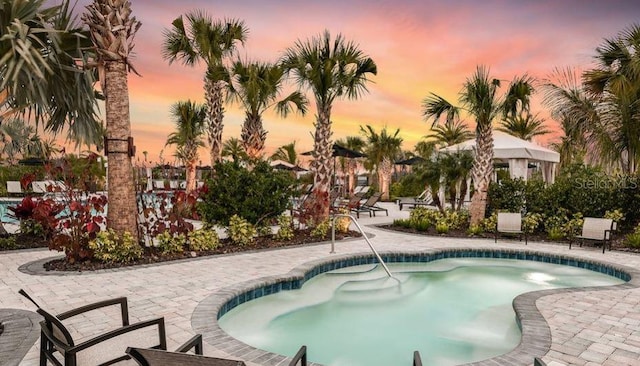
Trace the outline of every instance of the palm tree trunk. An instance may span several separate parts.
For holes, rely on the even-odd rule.
[[[493,140],[491,124],[479,125],[477,129],[476,145],[476,149],[472,171],[472,175],[475,189],[471,202],[470,208],[471,222],[472,225],[478,225],[484,219],[486,210],[487,191],[493,174]]]
[[[348,195],[352,197],[356,184],[356,178],[355,174],[357,167],[357,162],[355,159],[351,159],[348,163]]]
[[[136,198],[132,164],[128,151],[127,139],[131,136],[130,123],[128,89],[126,64],[122,61],[105,61],[105,90],[106,134],[109,141],[107,154],[108,164],[107,174],[108,178],[108,226],[120,234],[130,232],[137,241],[138,235]]]
[[[215,81],[205,77],[205,81],[204,85],[205,91],[205,98],[207,106],[208,141],[210,146],[211,165],[213,166],[217,162],[221,160],[223,123],[224,112],[223,99],[223,93],[225,85],[225,81]]]
[[[390,159],[387,157],[385,157],[380,164],[378,171],[380,175],[380,183],[381,199],[387,201],[390,197],[390,183],[391,177],[393,170],[393,166]]]
[[[331,184],[332,164],[332,155],[333,151],[331,141],[331,123],[330,118],[331,106],[318,105],[318,115],[314,140],[314,156],[315,160],[311,167],[314,174],[314,197],[312,210],[310,214],[316,222],[320,222],[328,218],[329,214],[329,192]]]
[[[241,136],[244,147],[247,154],[250,158],[254,159],[259,157],[264,148],[267,132],[264,130],[261,115],[252,115],[247,113],[242,129]]]
[[[186,194],[190,194],[196,190],[196,171],[197,159],[189,159],[186,163]]]
[[[467,182],[467,178],[466,176],[461,179],[460,185],[458,202],[457,206],[456,211],[460,211],[464,203],[464,200],[467,193],[468,187]]]

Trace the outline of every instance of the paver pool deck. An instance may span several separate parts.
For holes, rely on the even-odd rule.
[[[57,275],[24,273],[24,264],[59,256],[56,252],[36,250],[0,252],[0,312],[5,309],[35,310],[32,304],[18,294],[18,289],[23,288],[41,302],[43,306],[57,313],[92,302],[120,296],[128,297],[130,318],[132,322],[162,316],[166,320],[168,348],[173,349],[194,335],[192,316],[197,305],[216,291],[233,285],[267,276],[282,275],[307,262],[331,257],[329,242],[320,244],[264,251],[198,258],[191,260],[125,269]],[[640,288],[635,289],[570,292],[541,297],[535,303],[549,325],[552,337],[551,350],[542,358],[550,365],[640,365]],[[411,251],[457,247],[468,248],[525,249],[617,264],[640,270],[640,255],[614,251],[603,254],[600,249],[591,247],[573,247],[570,251],[567,245],[531,242],[527,246],[516,240],[503,239],[494,244],[493,239],[450,238],[412,235],[382,230],[372,225],[392,222],[396,218],[407,218],[410,210],[399,211],[395,205],[384,204],[389,210],[389,216],[359,219],[368,234],[373,234],[372,242],[380,252],[403,250]],[[107,310],[69,324],[72,331],[87,337],[108,327],[119,313]],[[362,253],[369,250],[363,239],[336,243],[337,254]],[[35,342],[19,365],[38,365],[38,342]],[[228,357],[225,352],[205,343],[205,355]],[[3,338],[11,335],[0,336],[0,365],[15,365],[3,357]],[[262,365],[248,361],[247,365]]]

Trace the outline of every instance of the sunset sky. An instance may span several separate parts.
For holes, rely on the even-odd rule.
[[[327,29],[334,35],[340,33],[359,44],[360,48],[378,64],[378,75],[373,77],[367,94],[358,101],[337,100],[332,111],[334,139],[359,134],[359,125],[371,124],[379,130],[385,125],[392,129],[400,128],[404,149],[410,150],[430,129],[421,116],[421,100],[432,91],[455,103],[463,81],[481,64],[489,66],[493,77],[508,81],[524,73],[540,78],[548,76],[554,68],[571,66],[583,69],[590,66],[597,46],[634,22],[640,22],[640,2],[631,0],[500,1],[370,0],[326,0],[322,1],[264,0],[132,0],[133,13],[143,24],[136,38],[134,65],[143,77],[131,75],[129,79],[132,129],[139,157],[148,150],[150,160],[155,161],[174,125],[169,114],[171,104],[188,99],[203,102],[203,67],[191,68],[175,63],[170,66],[161,57],[163,30],[168,29],[173,19],[195,9],[205,10],[215,18],[238,18],[244,20],[250,31],[248,41],[239,51],[241,58],[275,62],[297,39],[307,39]],[[295,140],[301,152],[311,149],[315,104],[311,104],[310,112],[304,117],[293,115],[283,119],[270,112],[264,116],[265,127],[269,132],[266,143],[268,154],[280,146]],[[239,137],[244,114],[237,106],[227,105],[223,139]],[[533,111],[546,114],[537,95]],[[83,10],[90,0],[80,0],[77,11]],[[171,150],[165,150],[165,161],[172,161]],[[209,164],[208,153],[201,155],[203,164]],[[549,127],[556,127],[555,121],[547,120]],[[553,135],[539,142],[547,143]]]

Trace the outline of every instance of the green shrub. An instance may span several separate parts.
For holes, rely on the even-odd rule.
[[[541,214],[535,213],[528,213],[524,216],[522,224],[523,230],[523,231],[529,234],[535,233],[543,219],[543,218]]]
[[[292,220],[291,216],[284,215],[280,215],[277,220],[279,228],[275,235],[276,240],[287,241],[291,240],[294,236],[294,232],[292,224]]]
[[[211,225],[216,224],[228,226],[232,216],[236,215],[243,218],[253,225],[276,218],[288,208],[294,188],[294,180],[288,172],[274,171],[266,161],[258,161],[250,170],[233,162],[222,162],[215,165],[215,179],[207,181],[207,192],[201,196],[203,201],[198,206],[198,210],[204,222]]]
[[[550,240],[556,241],[563,240],[565,236],[565,234],[561,227],[552,227],[548,229],[547,230],[547,234]]]
[[[158,241],[158,248],[162,254],[180,253],[184,251],[184,246],[186,242],[186,238],[184,234],[173,235],[168,231],[166,231],[156,236],[156,238]]]
[[[205,228],[191,231],[188,236],[189,240],[189,249],[193,251],[207,251],[216,249],[220,243],[219,238],[216,231],[209,229],[203,229]]]
[[[245,219],[237,215],[233,215],[230,220],[227,230],[229,237],[233,243],[238,245],[245,246],[251,244],[257,234],[257,231],[253,225]]]
[[[441,215],[440,211],[431,209],[424,207],[417,207],[411,211],[409,219],[413,223],[428,222],[431,227],[440,219],[442,215]]]
[[[467,210],[459,211],[446,210],[444,214],[440,216],[439,220],[440,220],[447,224],[448,228],[453,230],[460,229],[469,225],[470,216]]]
[[[46,237],[47,235],[46,231],[42,225],[42,224],[35,220],[29,219],[20,220],[20,227],[19,229],[22,234],[35,236],[42,237]]]
[[[527,182],[522,179],[510,179],[503,179],[498,182],[492,182],[489,187],[488,194],[488,212],[496,212],[500,211],[511,212],[520,212],[525,206],[525,194]]]
[[[579,234],[582,228],[584,221],[581,213],[577,213],[562,226],[563,233],[565,238],[572,240]]]
[[[411,222],[411,220],[407,219],[394,219],[393,224],[395,226],[403,227],[406,228],[410,228],[412,227]]]
[[[414,220],[410,220],[410,227],[412,227],[419,231],[428,231],[433,225],[431,221],[424,219],[418,221]]]
[[[310,234],[312,237],[325,238],[326,238],[330,229],[330,220],[328,219],[323,221],[312,229]]]
[[[625,236],[625,245],[626,245],[633,248],[640,248],[640,225],[639,225],[635,227],[634,232]]]
[[[424,191],[425,187],[424,183],[419,180],[414,174],[409,174],[404,176],[398,181],[391,184],[390,189],[390,197],[415,197],[419,195]]]
[[[481,234],[484,232],[483,228],[484,227],[480,224],[476,225],[470,225],[467,231],[467,234],[470,236],[476,236]]]
[[[619,224],[624,220],[624,215],[621,209],[617,209],[613,210],[607,210],[604,215],[604,218],[613,220],[615,222]]]
[[[450,228],[447,222],[445,221],[439,221],[441,222],[437,222],[435,228],[437,233],[441,234],[445,234],[449,232]]]
[[[273,233],[272,229],[270,225],[261,225],[256,228],[257,234],[259,236],[271,236]]]
[[[11,236],[7,237],[0,237],[0,248],[5,249],[15,249],[17,246],[16,237],[14,236]]]
[[[143,253],[142,247],[140,246],[129,232],[125,232],[121,237],[113,229],[109,229],[105,231],[98,232],[95,239],[91,240],[88,245],[90,249],[94,251],[94,257],[100,261],[112,263],[128,263],[140,258]]]
[[[493,212],[495,213],[492,214],[488,217],[482,220],[481,224],[480,225],[482,228],[484,232],[495,232],[497,228],[497,213]]]

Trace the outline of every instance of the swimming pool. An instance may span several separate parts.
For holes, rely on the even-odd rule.
[[[302,344],[308,345],[310,360],[328,365],[378,365],[411,364],[411,352],[419,349],[425,364],[451,365],[482,360],[509,352],[520,343],[520,330],[512,305],[513,298],[522,293],[553,288],[584,286],[605,286],[623,283],[631,277],[622,270],[580,260],[531,253],[468,251],[386,256],[386,260],[405,263],[390,264],[392,269],[403,285],[384,277],[384,272],[369,265],[343,268],[355,264],[372,263],[371,259],[364,258],[348,259],[316,266],[305,272],[304,279],[289,279],[260,286],[233,296],[220,304],[218,325],[230,335],[256,348],[291,357]]]

